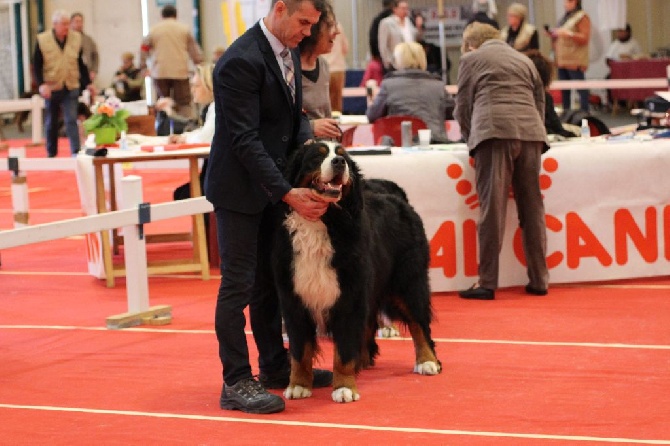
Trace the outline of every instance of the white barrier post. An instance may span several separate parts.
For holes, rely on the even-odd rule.
[[[42,117],[44,105],[44,100],[41,96],[37,95],[33,95],[31,99],[32,104],[31,117],[32,139],[32,143],[36,145],[41,144],[42,138],[42,126],[43,121]]]
[[[24,172],[18,169],[21,167],[17,164],[12,176],[11,190],[12,200],[12,204],[14,215],[14,227],[17,228],[27,226],[29,219],[29,196],[28,192],[27,179]],[[25,159],[26,153],[25,147],[19,147],[17,148],[10,148],[8,154],[8,159],[14,158],[17,160]]]
[[[163,325],[171,323],[171,306],[163,306],[149,307],[148,277],[146,247],[146,242],[140,225],[134,224],[123,226],[124,252],[128,309],[128,313],[107,317],[107,327],[114,329],[130,327],[143,324],[156,325]],[[140,206],[143,202],[142,193],[142,179],[138,176],[132,175],[124,177],[121,181],[122,185],[123,209],[137,209],[139,214]]]
[[[142,312],[148,310],[149,306],[147,267],[146,242],[145,238],[140,236],[140,230],[138,225],[131,225],[122,227],[124,242],[124,255],[126,271],[126,281],[129,312]],[[141,177],[134,175],[124,177],[121,181],[122,185],[123,209],[138,209],[139,205],[143,202],[142,183]]]

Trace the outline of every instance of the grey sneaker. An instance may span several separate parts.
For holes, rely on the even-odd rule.
[[[269,414],[283,411],[285,407],[284,401],[281,397],[267,392],[261,383],[252,378],[248,378],[242,380],[231,386],[224,384],[221,394],[220,401],[220,408],[230,410],[239,410],[247,413],[258,414]]]

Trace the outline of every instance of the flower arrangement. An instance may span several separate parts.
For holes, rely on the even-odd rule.
[[[115,142],[117,132],[127,131],[128,126],[126,120],[130,113],[121,107],[121,101],[115,97],[109,97],[104,102],[96,104],[92,108],[92,115],[82,123],[87,133],[96,133],[96,142],[99,144]],[[114,135],[112,140],[99,141],[98,135],[102,133],[112,134],[112,130]]]

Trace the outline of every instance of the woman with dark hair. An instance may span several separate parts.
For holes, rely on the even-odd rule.
[[[559,22],[558,27],[548,32],[552,40],[559,80],[584,80],[589,61],[589,44],[591,25],[590,19],[583,9],[581,0],[564,0],[565,14]],[[581,110],[588,112],[589,108],[588,96],[590,92],[586,89],[580,89],[579,93]],[[562,90],[562,104],[565,113],[570,108],[571,90]]]
[[[555,110],[553,96],[547,91],[552,79],[553,69],[552,62],[545,57],[537,50],[530,50],[524,53],[532,60],[539,74],[545,90],[545,128],[548,134],[555,134],[564,137],[575,137],[577,135],[567,130],[563,127],[562,123]]]
[[[328,64],[323,55],[331,52],[335,37],[339,34],[339,30],[332,6],[327,3],[325,12],[321,14],[319,21],[311,27],[311,34],[303,39],[299,44],[302,74],[303,108],[309,120],[315,137],[328,138],[337,138],[341,136],[341,131],[336,120],[332,118],[332,109],[329,90],[330,80],[330,72]]]

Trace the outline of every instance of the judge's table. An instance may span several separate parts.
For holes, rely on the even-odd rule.
[[[670,175],[670,139],[651,139],[650,135],[628,134],[611,138],[597,137],[587,141],[578,139],[552,143],[551,149],[542,156],[540,182],[545,205],[547,229],[547,257],[551,283],[583,282],[666,275],[670,269]],[[479,217],[479,204],[476,192],[473,163],[464,144],[430,145],[429,150],[392,148],[389,155],[368,155],[376,151],[389,153],[388,148],[360,147],[347,149],[361,169],[366,178],[384,178],[394,181],[404,188],[411,204],[422,218],[430,246],[431,263],[429,271],[432,291],[453,291],[470,287],[478,278],[477,221]],[[500,264],[500,287],[525,285],[528,281],[515,203],[510,197]]]
[[[87,216],[116,210],[118,206],[118,192],[123,171],[123,166],[132,163],[134,169],[158,167],[188,168],[191,197],[197,197],[202,195],[199,177],[200,160],[207,157],[209,153],[209,145],[166,145],[166,138],[137,135],[127,135],[132,143],[127,151],[114,148],[108,149],[106,156],[93,156],[80,153],[77,158],[77,178],[83,211]],[[188,241],[192,243],[192,257],[183,259],[152,261],[148,264],[148,274],[160,274],[194,272],[199,272],[204,281],[210,278],[204,221],[202,213],[191,216],[192,231],[186,233],[150,234],[146,236],[147,243],[158,243]],[[125,275],[125,265],[113,263],[113,253],[117,253],[122,239],[115,230],[87,235],[88,261],[89,274],[105,280],[108,287],[113,287],[115,277]]]

